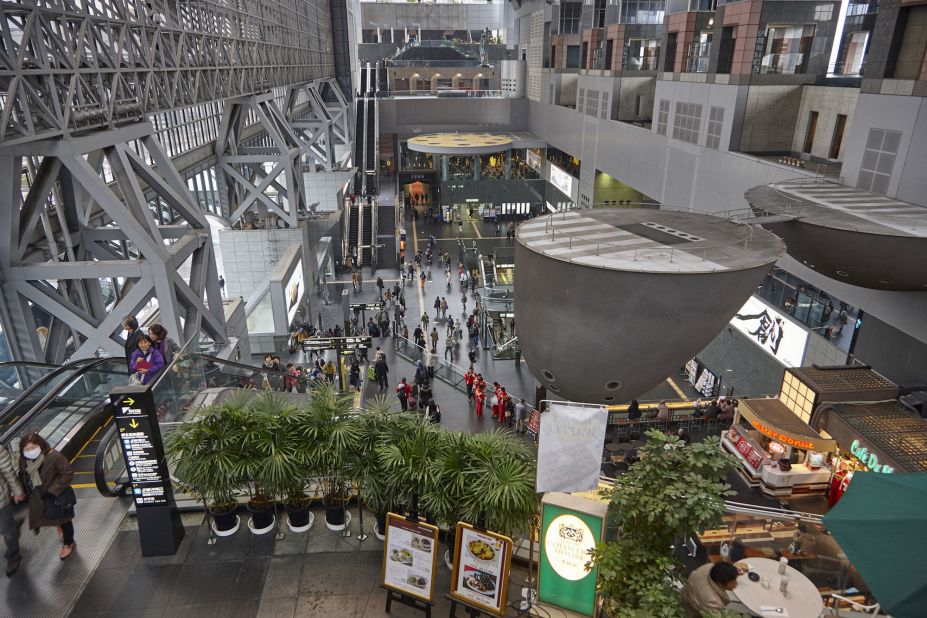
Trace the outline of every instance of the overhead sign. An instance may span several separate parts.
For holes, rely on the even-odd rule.
[[[568,198],[572,199],[573,177],[555,165],[550,165],[549,182]]]
[[[753,295],[752,295],[729,323],[782,364],[787,367],[801,366],[808,338],[808,332],[798,324]]]
[[[503,616],[505,612],[513,542],[509,537],[486,531],[478,530],[469,524],[461,522],[457,526],[456,540],[454,554],[454,566],[451,587],[451,596],[469,605],[498,616]]]
[[[372,347],[372,338],[369,336],[353,336],[351,337],[311,337],[302,341],[302,347],[304,352],[330,350],[349,350],[367,348]]]
[[[604,443],[608,415],[606,406],[587,405],[564,402],[550,402],[548,411],[544,413],[540,429],[537,464],[537,492],[556,491],[584,491],[597,487],[600,472],[602,447]]]
[[[353,311],[381,310],[385,306],[384,302],[371,302],[369,303],[351,303],[348,307]]]
[[[541,532],[541,556],[539,570],[538,595],[540,601],[554,605],[588,616],[594,616],[596,612],[597,576],[597,566],[593,563],[589,569],[586,565],[592,560],[589,552],[602,538],[607,505],[593,500],[560,494],[548,494],[544,499],[542,507]]]
[[[390,513],[387,515],[382,574],[383,586],[395,591],[429,603],[434,600],[434,579],[436,566],[438,545],[438,527],[418,521],[413,522],[402,516]]]

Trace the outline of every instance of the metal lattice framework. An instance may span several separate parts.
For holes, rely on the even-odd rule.
[[[112,356],[122,354],[121,321],[157,298],[160,322],[181,341],[201,331],[218,342],[226,342],[225,322],[208,222],[158,141],[149,122],[144,122],[109,131],[65,140],[56,138],[0,149],[0,198],[11,213],[7,228],[0,235],[0,259],[4,316],[14,358],[62,362],[67,341],[73,344],[73,357],[87,357],[101,349]],[[51,317],[45,346],[38,338],[33,304]],[[173,215],[166,225],[151,204],[167,203]],[[31,161],[39,161],[27,192],[22,192]],[[136,143],[145,156],[129,146]]]
[[[22,2],[0,1],[0,145],[79,133],[138,121],[150,114],[211,101],[263,93],[277,87],[298,85],[333,75],[331,28],[327,0],[24,0]]]

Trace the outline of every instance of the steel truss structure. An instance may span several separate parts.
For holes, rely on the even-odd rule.
[[[74,134],[139,121],[147,115],[210,101],[260,94],[277,87],[298,85],[334,75],[330,13],[327,0],[66,0],[2,0],[0,4],[0,145]]]
[[[227,341],[223,308],[208,222],[164,150],[154,137],[151,123],[141,123],[70,139],[53,139],[0,148],[0,196],[12,216],[0,236],[0,261],[4,320],[14,359],[62,362],[68,340],[74,357],[88,357],[100,350],[110,355],[122,355],[121,323],[156,297],[160,321],[179,342],[201,332],[222,344]],[[46,345],[42,345],[36,327],[33,304],[51,316]],[[167,225],[152,203],[166,204],[173,215]],[[32,161],[39,161],[27,193],[25,174]],[[129,145],[136,144],[149,155],[143,156]]]

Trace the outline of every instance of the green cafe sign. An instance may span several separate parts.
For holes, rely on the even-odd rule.
[[[589,551],[595,547],[602,534],[603,523],[601,517],[551,504],[544,504],[542,511],[541,557],[539,575],[539,598],[543,602],[567,609],[586,616],[594,616],[596,609],[596,589],[597,567],[587,568],[589,561]]]
[[[880,463],[877,455],[871,452],[857,440],[853,440],[850,447],[851,454],[858,459],[868,468],[873,472],[888,473],[893,473],[895,468]]]

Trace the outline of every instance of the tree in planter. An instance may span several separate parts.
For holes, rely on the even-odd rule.
[[[393,411],[393,403],[384,396],[377,396],[367,404],[359,420],[361,436],[358,441],[361,447],[352,459],[350,475],[359,482],[365,503],[376,515],[377,533],[381,535],[385,533],[385,521],[387,513],[391,512],[404,513],[402,495],[397,491],[395,482],[391,478],[380,452],[388,446],[398,444],[413,426],[421,422],[414,414],[398,413]]]
[[[605,492],[610,499],[610,519],[618,528],[618,539],[599,544],[592,554],[600,572],[598,584],[610,615],[627,617],[648,616],[673,618],[685,615],[672,582],[682,580],[683,566],[672,554],[671,546],[685,535],[693,535],[707,527],[719,524],[724,511],[723,496],[731,494],[724,479],[735,463],[721,448],[717,438],[686,446],[675,437],[651,430],[639,452],[641,460],[630,467],[628,474],[617,477],[613,487]]]
[[[407,505],[410,509],[413,502],[413,496],[422,497],[435,486],[436,478],[433,462],[441,455],[440,444],[441,430],[433,424],[423,420],[415,415],[403,415],[397,420],[395,440],[379,445],[375,450],[386,476],[386,490],[396,496],[400,504]]]
[[[469,449],[474,462],[470,470],[471,482],[463,498],[462,515],[465,520],[475,522],[484,516],[486,528],[511,536],[515,536],[527,532],[536,516],[539,504],[539,496],[536,491],[536,455],[526,442],[507,429],[498,429],[490,433],[475,434],[470,436]]]
[[[236,497],[241,486],[239,458],[240,445],[233,421],[241,410],[238,400],[201,410],[194,420],[184,423],[169,435],[166,441],[166,455],[171,460],[173,473],[196,499],[204,501],[214,517],[217,530],[222,532],[234,529],[237,525],[235,512],[238,506]]]
[[[311,470],[322,478],[323,500],[326,506],[326,522],[331,526],[339,527],[345,524],[345,504],[350,483],[355,480],[351,475],[358,452],[364,447],[359,443],[362,436],[360,418],[353,410],[353,398],[348,394],[340,393],[333,384],[320,384],[310,393],[305,412],[305,421],[299,433],[299,440],[308,454],[307,463]]]

